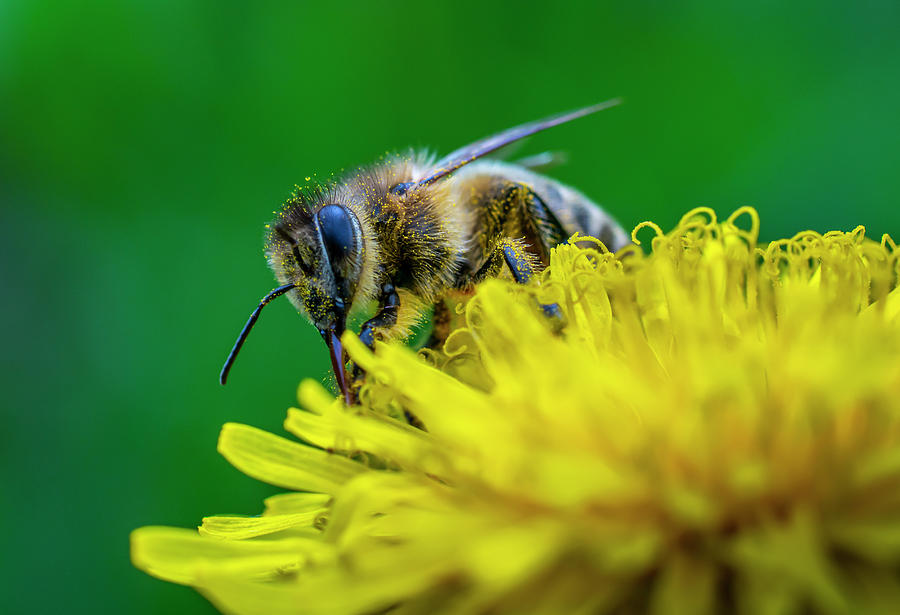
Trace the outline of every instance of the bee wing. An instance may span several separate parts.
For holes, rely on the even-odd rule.
[[[617,98],[573,111],[559,114],[518,126],[480,140],[459,149],[439,160],[430,174],[417,183],[421,186],[428,185],[473,161],[523,138],[547,129],[600,111],[621,104],[621,99]]]
[[[542,153],[515,160],[514,164],[536,171],[546,170],[552,168],[568,163],[568,156],[566,152],[558,151],[546,151]]]

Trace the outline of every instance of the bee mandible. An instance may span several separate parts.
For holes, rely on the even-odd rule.
[[[432,305],[434,326],[428,346],[440,348],[448,333],[449,310],[444,299],[454,293],[469,291],[480,281],[508,269],[515,281],[525,284],[549,258],[550,250],[577,232],[599,238],[611,250],[616,251],[630,241],[618,223],[581,192],[535,172],[528,164],[515,164],[481,158],[524,137],[619,104],[618,98],[528,123],[469,144],[437,161],[424,152],[390,156],[378,163],[349,172],[335,182],[296,189],[268,228],[265,246],[267,260],[280,286],[266,295],[252,313],[232,349],[221,372],[219,381],[224,385],[233,362],[265,305],[283,294],[315,325],[328,347],[335,378],[345,401],[350,405],[355,399],[358,377],[351,382],[340,338],[346,327],[348,315],[375,302],[378,310],[360,327],[359,338],[371,349],[376,339],[403,338]]]

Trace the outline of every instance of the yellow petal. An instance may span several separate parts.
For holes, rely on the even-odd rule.
[[[389,419],[372,416],[356,416],[345,410],[338,410],[324,415],[320,415],[291,408],[284,424],[286,430],[300,438],[327,449],[350,453],[364,451],[409,467],[420,461],[435,450],[431,435],[408,425]]]
[[[265,508],[265,515],[275,515],[307,512],[320,509],[325,508],[332,497],[326,494],[310,493],[286,493],[272,496],[264,500]]]
[[[273,533],[292,528],[303,527],[314,527],[318,523],[323,526],[327,507],[307,512],[278,515],[268,515],[261,517],[220,516],[205,517],[199,530],[200,535],[236,540],[240,540]]]
[[[324,493],[335,493],[349,479],[368,470],[364,466],[337,455],[315,448],[299,444],[249,426],[233,423],[224,425],[219,438],[218,451],[233,465],[246,474],[270,484],[291,489]]]
[[[250,577],[271,575],[282,569],[299,566],[310,554],[320,556],[330,550],[329,546],[315,539],[289,538],[273,541],[235,541],[204,537],[192,530],[149,526],[134,531],[131,535],[131,557],[134,565],[152,575],[171,582],[195,585],[201,572],[210,568],[226,569],[233,573]]]
[[[326,568],[306,571],[295,581],[289,579],[279,583],[259,583],[228,574],[221,574],[211,568],[197,582],[198,589],[225,612],[240,615],[350,615],[382,612],[406,598],[427,588],[439,578],[432,566],[405,567],[399,575],[397,569],[385,568],[365,578],[360,578],[344,567],[332,566]]]

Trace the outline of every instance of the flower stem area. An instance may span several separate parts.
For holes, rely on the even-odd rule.
[[[372,354],[353,335],[343,338],[352,359],[368,372],[359,406],[348,408],[314,380],[299,385],[300,409],[290,409],[284,427],[298,439],[287,439],[246,425],[226,424],[218,449],[239,471],[288,491],[268,499],[260,516],[208,516],[197,530],[144,527],[132,533],[133,564],[158,578],[195,587],[224,613],[451,613],[893,613],[900,600],[900,254],[891,238],[869,239],[864,231],[813,233],[759,245],[757,212],[745,207],[720,222],[711,209],[691,210],[669,234],[650,222],[635,228],[635,244],[613,254],[593,238],[576,237],[553,250],[550,265],[532,287],[491,279],[464,307],[443,351],[416,353],[400,344],[380,344]],[[547,318],[539,305],[558,304],[561,318]],[[406,412],[420,419],[425,431],[407,424]]]

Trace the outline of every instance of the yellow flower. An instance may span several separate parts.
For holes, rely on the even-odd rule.
[[[285,426],[302,444],[235,423],[223,427],[218,450],[238,468],[253,477],[295,491],[268,499],[262,516],[205,518],[199,532],[149,526],[131,535],[134,564],[159,578],[194,586],[226,613],[722,613],[894,613],[900,601],[900,255],[887,235],[880,243],[864,238],[864,231],[801,234],[757,249],[757,213],[745,207],[720,224],[710,210],[693,210],[666,236],[656,227],[649,256],[635,247],[613,254],[583,236],[555,249],[539,286],[524,288],[497,280],[483,284],[464,310],[465,326],[452,333],[444,353],[423,358],[398,345],[379,345],[374,356],[349,335],[344,344],[369,375],[361,407],[347,409],[313,381],[300,384],[301,410],[290,409]],[[538,303],[560,305],[565,327],[543,318]],[[398,417],[412,411],[428,429],[420,432]]]

